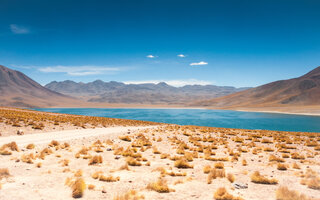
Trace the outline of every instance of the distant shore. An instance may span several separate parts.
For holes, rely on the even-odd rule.
[[[225,108],[203,107],[192,107],[180,105],[155,105],[145,104],[147,105],[141,104],[98,104],[92,105],[94,104],[90,104],[87,106],[60,106],[46,107],[49,108],[97,108],[124,109],[198,109],[219,110],[229,110],[245,112],[252,112],[269,113],[282,114],[299,115],[316,116],[320,116],[320,106],[315,108],[311,107],[301,108],[301,107],[295,110],[294,108],[282,108],[280,107],[268,109],[260,108],[247,108]],[[282,111],[279,109],[292,109],[292,111]]]

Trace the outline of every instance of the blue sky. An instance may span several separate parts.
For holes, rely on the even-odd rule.
[[[281,79],[286,79],[299,76],[320,65],[320,0],[226,0],[222,1],[208,0],[99,0],[0,0],[0,64],[23,72],[41,84],[45,84],[54,81],[70,80],[87,82],[99,79],[106,81],[141,82],[151,82],[166,81],[173,85],[196,84],[206,84],[227,85],[239,87],[254,86]]]

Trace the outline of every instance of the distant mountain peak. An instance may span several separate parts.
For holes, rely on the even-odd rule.
[[[0,65],[0,89],[1,93],[0,100],[0,106],[17,106],[21,107],[21,106],[25,105],[25,107],[35,107],[40,105],[44,106],[57,105],[58,100],[61,104],[62,101],[69,102],[75,99],[65,95],[52,91],[42,86],[21,72],[7,68],[7,67]]]

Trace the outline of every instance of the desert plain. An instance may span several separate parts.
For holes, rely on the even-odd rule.
[[[218,199],[226,200],[239,199],[276,199],[280,200],[309,199],[320,199],[320,133],[289,132],[258,130],[251,130],[188,126],[129,120],[48,113],[21,109],[2,107],[0,111],[0,199],[112,199],[116,200],[129,199]]]

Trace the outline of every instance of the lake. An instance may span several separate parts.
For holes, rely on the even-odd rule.
[[[71,114],[91,116],[107,117],[127,119],[142,120],[177,124],[182,125],[192,125],[216,127],[234,128],[253,129],[288,131],[317,132],[320,132],[320,116],[293,115],[289,114],[276,114],[270,113],[248,112],[221,110],[191,109],[145,109],[123,108],[40,108],[34,110],[42,111]]]

